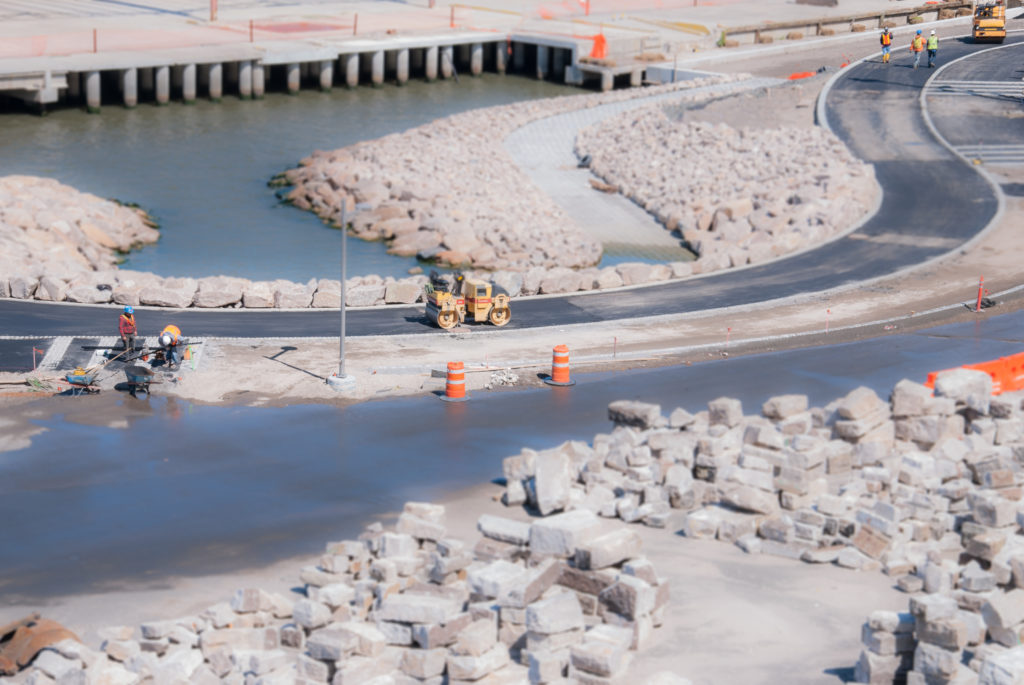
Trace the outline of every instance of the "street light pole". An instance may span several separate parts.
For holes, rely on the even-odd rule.
[[[327,380],[328,385],[340,392],[355,390],[355,379],[351,376],[347,375],[345,369],[345,355],[344,350],[346,330],[346,289],[347,245],[347,210],[348,198],[345,198],[342,203],[341,216],[341,272],[340,295],[340,327],[339,364],[337,373],[331,376]]]
[[[347,265],[347,206],[348,202],[347,197],[342,206],[341,219],[341,278],[340,301],[340,318],[341,322],[340,337],[340,355],[338,376],[343,378],[346,376],[345,369],[345,358],[344,349],[346,330],[346,303],[347,279],[346,275]]]

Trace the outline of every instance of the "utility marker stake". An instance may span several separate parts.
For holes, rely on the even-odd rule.
[[[825,333],[828,334],[829,330],[829,321],[830,309],[826,309],[825,329]]]
[[[980,312],[981,308],[981,303],[983,295],[984,289],[983,285],[984,281],[983,276],[981,276],[979,282],[978,292],[975,313]]]
[[[731,331],[731,327],[727,327],[726,346],[727,347],[728,347],[730,343]]]
[[[617,357],[617,336],[616,336],[614,337],[613,338],[613,359]]]

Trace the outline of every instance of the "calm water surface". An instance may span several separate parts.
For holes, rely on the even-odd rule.
[[[577,89],[520,77],[486,74],[481,77],[432,83],[412,82],[404,87],[337,89],[328,94],[308,89],[295,96],[271,92],[264,100],[244,102],[228,96],[219,105],[200,100],[195,106],[142,104],[135,111],[108,104],[99,116],[89,116],[78,110],[60,110],[43,117],[28,114],[0,113],[0,173],[48,176],[100,196],[138,203],[160,221],[161,242],[131,255],[124,267],[177,276],[232,275],[255,279],[284,278],[302,282],[314,277],[338,277],[339,231],[325,227],[316,216],[279,203],[267,181],[316,149],[333,149],[407,129],[460,111],[524,100],[582,92]],[[415,261],[386,255],[384,244],[350,240],[349,245],[349,274],[405,275]]]

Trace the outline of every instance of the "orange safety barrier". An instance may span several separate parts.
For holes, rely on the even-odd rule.
[[[993,384],[992,394],[996,395],[1006,392],[1024,390],[1024,352],[1008,357],[1002,357],[998,359],[974,364],[965,365],[960,367],[985,372],[992,378]],[[929,373],[925,385],[933,389],[938,374],[952,369]]]
[[[559,345],[553,348],[552,369],[550,376],[543,381],[549,385],[558,386],[570,386],[575,384],[575,381],[571,380],[570,376],[569,357],[569,348],[565,345]]]
[[[805,72],[799,72],[791,73],[788,78],[790,80],[796,80],[813,77],[816,75],[816,72],[810,71]]]
[[[445,394],[440,399],[451,402],[459,402],[468,400],[466,394],[464,364],[461,362],[449,362],[447,365],[447,373],[445,389]]]

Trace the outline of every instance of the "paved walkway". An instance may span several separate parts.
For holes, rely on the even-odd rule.
[[[769,78],[753,78],[733,83],[700,87],[607,104],[558,115],[535,121],[519,129],[504,140],[506,149],[522,170],[586,231],[606,246],[623,247],[633,253],[639,248],[655,248],[661,257],[682,257],[689,254],[663,225],[641,207],[622,195],[604,193],[591,188],[589,181],[597,177],[587,169],[578,169],[574,147],[577,133],[584,128],[626,111],[655,103],[672,102],[688,96],[709,92],[734,93],[779,84],[782,80]]]

